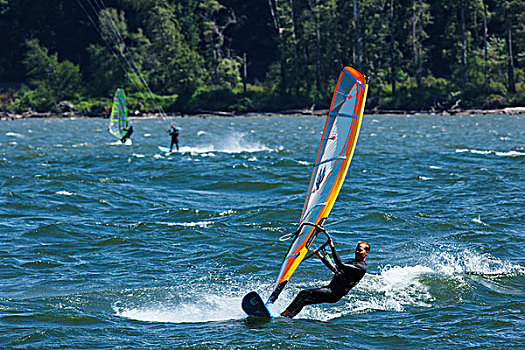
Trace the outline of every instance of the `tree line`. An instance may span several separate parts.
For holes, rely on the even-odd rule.
[[[0,70],[1,108],[22,111],[29,109],[43,111],[60,109],[60,102],[68,100],[79,108],[90,108],[98,103],[109,101],[116,88],[123,87],[127,91],[134,108],[154,111],[159,108],[170,112],[203,110],[266,111],[300,108],[326,108],[341,68],[350,64],[371,78],[367,109],[446,110],[452,108],[491,108],[525,105],[525,1],[516,0],[246,0],[0,0]]]

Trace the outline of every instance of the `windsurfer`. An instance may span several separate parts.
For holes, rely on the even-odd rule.
[[[179,147],[178,142],[179,131],[175,126],[171,126],[170,130],[168,132],[171,137],[170,152],[172,151],[174,143],[176,145],[177,151],[179,151]]]
[[[124,143],[125,143],[127,139],[129,139],[131,135],[133,132],[133,127],[131,124],[127,129],[123,128],[123,132],[125,130],[126,132],[122,138],[121,137],[121,142]]]
[[[355,259],[345,263],[341,260],[334,246],[333,241],[329,238],[329,243],[335,263],[334,267],[329,260],[317,252],[315,254],[329,269],[335,273],[335,275],[329,284],[320,288],[302,290],[285,310],[281,314],[281,316],[292,318],[298,314],[304,306],[308,305],[324,303],[334,303],[338,301],[350,291],[362,278],[366,272],[366,265],[365,260],[370,250],[370,245],[364,241],[359,241],[355,251]]]

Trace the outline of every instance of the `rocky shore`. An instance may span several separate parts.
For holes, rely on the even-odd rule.
[[[525,107],[508,107],[500,109],[458,109],[438,111],[420,111],[398,110],[382,110],[374,109],[372,110],[366,109],[364,114],[385,115],[437,115],[441,116],[454,115],[495,114],[525,114]],[[244,113],[238,112],[210,111],[202,110],[189,113],[177,113],[171,114],[168,116],[185,117],[235,117],[258,116],[306,115],[319,116],[327,115],[327,110],[296,109],[292,110],[267,112],[263,111],[257,112],[248,112]],[[109,112],[80,112],[76,111],[58,112],[38,112],[30,111],[19,114],[7,111],[0,111],[0,120],[10,120],[34,118],[109,118]],[[161,115],[157,113],[141,113],[137,111],[133,113],[130,113],[130,117],[160,117]]]

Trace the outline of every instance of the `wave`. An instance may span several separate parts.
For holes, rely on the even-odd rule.
[[[193,227],[199,227],[203,228],[208,227],[214,223],[213,221],[198,221],[196,222],[171,222],[165,223],[169,226],[174,226]]]
[[[84,147],[91,146],[90,144],[86,142],[83,142],[78,144],[74,144],[70,147],[75,148]]]
[[[66,190],[63,190],[55,192],[55,194],[65,195],[67,196],[71,196],[76,195],[76,193],[67,191]]]
[[[415,266],[390,266],[380,267],[380,274],[371,274],[358,285],[358,290],[362,290],[369,297],[355,301],[353,307],[355,311],[374,310],[403,311],[406,306],[430,307],[433,298],[429,291],[428,287],[418,280],[422,276],[434,272],[430,267],[419,265]]]
[[[504,157],[520,157],[525,156],[525,152],[515,151],[514,150],[505,152],[490,150],[486,150],[464,149],[456,149],[455,152],[458,153],[463,153],[467,152],[475,154],[486,155],[494,155]]]
[[[509,262],[498,259],[486,253],[475,253],[469,250],[454,253],[448,252],[437,252],[431,255],[428,261],[434,272],[449,276],[461,276],[467,274],[472,274],[494,276],[494,275],[509,276],[517,274],[525,275],[525,270],[522,266],[513,264]]]

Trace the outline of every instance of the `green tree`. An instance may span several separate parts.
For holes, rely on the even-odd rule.
[[[239,73],[240,73],[241,62],[239,59],[223,58],[219,64],[218,71],[218,77],[220,85],[225,87],[230,90],[234,90],[238,87],[242,80]]]
[[[70,99],[79,97],[82,92],[82,78],[79,71],[79,67],[68,61],[59,62],[57,54],[48,55],[48,49],[40,45],[37,39],[26,41],[27,50],[25,58],[23,62],[26,68],[31,83],[35,88],[34,97],[31,107],[44,111],[56,108],[57,103],[65,99]]]
[[[93,96],[107,96],[112,94],[117,87],[123,87],[129,90],[145,91],[147,83],[145,74],[142,70],[143,61],[150,44],[149,40],[144,35],[141,28],[138,28],[136,33],[129,33],[124,12],[113,8],[107,8],[100,11],[98,16],[99,24],[99,32],[105,45],[95,44],[90,45],[87,50],[90,54],[89,74],[88,85]]]
[[[177,94],[186,98],[192,95],[201,84],[204,76],[203,63],[201,56],[195,51],[188,46],[181,32],[180,25],[175,15],[174,9],[167,4],[163,5],[158,4],[151,9],[150,16],[146,29],[151,41],[151,46],[149,52],[150,61],[148,62],[152,67],[150,74],[150,80],[153,89],[161,93],[170,94]]]

